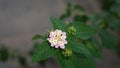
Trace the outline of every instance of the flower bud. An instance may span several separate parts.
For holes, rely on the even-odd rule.
[[[67,48],[63,50],[62,54],[66,57],[73,55],[72,54],[72,50],[71,49],[67,49]]]
[[[71,35],[75,35],[76,31],[76,29],[72,26],[68,28],[68,31]]]

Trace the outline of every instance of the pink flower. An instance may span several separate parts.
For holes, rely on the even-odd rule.
[[[55,31],[51,31],[49,36],[50,37],[46,39],[50,42],[51,45],[50,46],[57,48],[65,49],[63,48],[65,48],[65,44],[67,44],[66,37],[67,39],[66,34],[66,32],[62,32],[61,30],[56,29]]]

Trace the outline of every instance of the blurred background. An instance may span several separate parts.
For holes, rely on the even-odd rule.
[[[45,34],[45,33],[48,29],[52,29],[52,25],[49,19],[50,17],[54,17],[58,18],[65,12],[67,5],[66,7],[67,0],[0,0],[0,50],[0,56],[3,56],[1,57],[0,58],[0,68],[60,68],[60,66],[58,62],[52,58],[51,58],[45,62],[34,63],[31,63],[31,53],[33,49],[33,44],[32,37],[36,34]],[[96,60],[96,68],[120,68],[120,58],[116,53],[116,52],[110,50],[104,49],[103,51],[105,58],[105,60]],[[101,5],[102,5],[104,0],[71,0],[73,4],[78,4],[85,8],[87,14],[89,14],[101,12]]]

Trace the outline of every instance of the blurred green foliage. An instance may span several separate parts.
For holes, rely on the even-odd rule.
[[[26,66],[27,64],[26,58],[22,56],[19,56],[18,61],[19,59],[19,63],[23,66]]]
[[[63,55],[58,49],[58,52],[54,54],[52,54],[53,52],[51,54],[47,52],[43,52],[47,54],[45,55],[41,53],[40,53],[39,49],[36,50],[34,56],[33,55],[33,60],[36,59],[37,61],[41,61],[42,59],[36,57],[47,57],[48,58],[52,56],[55,56],[60,63],[62,68],[95,68],[95,58],[102,59],[104,59],[104,57],[102,53],[102,49],[105,48],[114,50],[119,52],[119,49],[117,45],[116,40],[118,37],[114,34],[117,30],[118,33],[120,30],[120,5],[119,0],[104,0],[103,2],[102,11],[98,13],[90,14],[86,14],[85,9],[83,8],[79,5],[73,5],[72,3],[68,2],[67,5],[66,12],[60,16],[60,20],[58,19],[52,18],[51,21],[54,27],[54,29],[59,29],[63,30],[67,32],[66,29],[70,29],[68,28],[74,29],[73,34],[69,35],[68,36],[67,41],[69,42],[66,46],[66,48],[70,49],[71,52],[72,50],[72,55],[68,56],[69,57],[64,57],[64,53]],[[72,19],[73,22],[66,21],[68,22],[65,24],[64,21],[66,20],[70,19],[68,18]],[[43,46],[42,45],[46,46],[48,45],[42,44],[39,45]],[[69,30],[67,34],[71,33],[70,30]],[[89,23],[90,23],[90,25],[86,25]],[[65,20],[63,21],[62,22],[61,20]],[[36,53],[39,52],[39,54]],[[43,47],[38,47],[41,48]],[[47,58],[43,58],[45,59]]]
[[[0,61],[5,62],[7,61],[9,57],[9,53],[7,48],[5,46],[1,45],[0,48]]]
[[[95,68],[95,58],[102,59],[104,59],[104,57],[102,53],[102,49],[104,48],[111,49],[120,53],[120,40],[117,44],[116,41],[117,38],[113,32],[120,32],[120,0],[103,0],[101,8],[102,10],[101,12],[92,14],[86,14],[85,9],[81,6],[77,4],[78,5],[75,5],[70,2],[67,3],[67,7],[65,13],[63,13],[60,17],[60,19],[52,18],[51,19],[54,29],[60,29],[65,31],[69,33],[68,29],[69,27],[73,27],[78,31],[71,35],[68,35],[71,37],[67,39],[69,43],[68,42],[67,48],[71,50],[69,51],[72,51],[72,55],[67,56],[69,57],[64,56],[60,50],[52,49],[48,45],[50,44],[45,41],[46,37],[39,34],[36,35],[31,39],[34,40],[42,39],[44,42],[40,44],[38,43],[34,44],[33,50],[32,48],[29,53],[31,57],[33,55],[34,55],[32,60],[34,61],[32,62],[37,62],[43,65],[44,64],[45,64],[46,59],[47,59],[52,56],[55,56],[56,58],[60,63],[62,68]],[[20,61],[19,62],[22,66],[26,66],[27,65],[27,61],[25,57],[21,55],[17,54],[17,55],[13,53],[14,54],[10,54],[9,51],[9,49],[2,45],[0,45],[0,61],[5,62],[9,59],[16,58]],[[69,22],[68,20],[67,24],[63,21],[65,21],[70,18],[74,22]],[[91,23],[90,25],[86,25],[89,23]]]

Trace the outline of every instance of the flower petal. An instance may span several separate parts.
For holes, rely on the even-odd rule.
[[[60,46],[61,49],[64,49],[66,47],[64,46]]]
[[[56,31],[55,29],[55,33],[60,36],[62,33],[62,31],[57,29]]]

